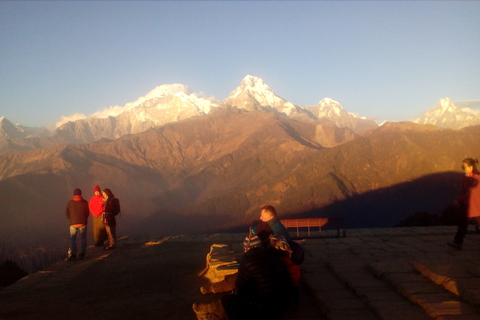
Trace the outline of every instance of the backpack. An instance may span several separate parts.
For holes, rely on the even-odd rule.
[[[115,218],[120,212],[120,204],[118,199],[116,198],[111,198],[107,200],[109,205],[109,209],[112,211],[102,213],[102,220],[105,225],[113,225],[113,227],[116,223]]]
[[[304,260],[305,256],[305,254],[304,250],[301,245],[296,242],[292,240],[291,240],[288,242],[292,251],[291,257],[290,257],[293,263],[297,265],[301,265]]]
[[[117,198],[113,198],[111,201],[112,208],[112,212],[115,216],[119,214],[120,212],[120,206],[119,199]]]

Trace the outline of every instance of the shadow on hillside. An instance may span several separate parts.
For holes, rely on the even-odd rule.
[[[338,217],[344,218],[344,228],[366,228],[393,227],[408,216],[420,212],[424,212],[440,214],[446,207],[453,203],[460,193],[462,174],[457,172],[444,172],[430,175],[389,187],[372,191],[340,201],[335,202],[327,206],[295,214],[286,214],[283,218]]]
[[[461,188],[462,174],[457,172],[445,172],[430,175],[389,187],[376,190],[335,202],[327,206],[300,212],[286,212],[279,208],[280,218],[341,217],[345,220],[341,227],[345,229],[358,228],[371,228],[392,227],[408,217],[420,213],[439,214],[455,201],[459,194]],[[206,210],[213,207],[207,207],[201,215],[184,214],[173,209],[166,209],[151,215],[146,218],[141,218],[128,212],[118,220],[117,235],[121,236],[125,235],[164,236],[178,234],[191,234],[221,232],[248,232],[248,228],[251,222],[259,218],[257,214],[240,216],[223,208],[217,212]],[[13,236],[15,230],[13,220],[14,216],[3,215],[3,219],[12,230],[12,236],[8,238],[5,234],[0,234],[1,243],[0,258],[8,256],[12,257],[12,252],[16,252],[23,257],[33,257],[28,261],[13,259],[25,270],[31,272],[36,270],[46,263],[44,260],[65,255],[68,247],[68,221],[65,217],[63,211],[66,196],[57,198],[58,205],[52,206],[52,199],[38,198],[24,200],[26,206],[31,200],[38,205],[47,202],[58,217],[47,225],[36,228],[22,228],[22,233],[18,233],[17,238]],[[93,242],[90,226],[87,232],[88,243]],[[23,207],[19,212],[26,212],[25,220],[32,215]],[[236,203],[238,207],[242,207],[242,203]],[[232,207],[232,203],[228,202],[228,207]]]
[[[336,202],[324,207],[315,208],[307,211],[299,212],[282,212],[281,208],[277,208],[282,219],[289,218],[339,217],[344,218],[344,223],[341,227],[346,229],[355,228],[373,228],[392,227],[397,225],[403,220],[418,213],[439,214],[455,201],[459,194],[461,186],[462,174],[455,172],[443,172],[422,177],[418,179],[402,183],[397,185],[372,191]],[[258,216],[244,216],[240,217],[230,215],[226,212],[214,214],[206,212],[198,215],[186,215],[173,211],[163,210],[162,212],[151,216],[144,220],[131,222],[130,227],[133,232],[148,234],[165,235],[183,233],[187,234],[221,232],[248,232],[248,228],[252,221],[258,219]],[[329,229],[328,225],[321,229]]]

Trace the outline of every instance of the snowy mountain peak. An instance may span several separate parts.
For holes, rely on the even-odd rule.
[[[47,136],[50,132],[45,128],[41,128],[25,127],[21,125],[14,124],[3,115],[0,119],[0,138],[18,139],[25,138],[32,136]]]
[[[365,119],[364,117],[361,117],[356,114],[345,111],[339,102],[327,97],[318,102],[318,104],[314,106],[305,106],[301,107],[312,113],[318,120],[325,119],[329,121],[338,127],[347,128],[351,130],[356,133],[363,133],[368,131],[377,127],[377,125],[374,121]]]
[[[289,116],[299,112],[297,107],[293,104],[277,96],[264,82],[261,78],[255,77],[248,74],[242,81],[239,87],[237,87],[223,103],[234,106],[238,108],[249,110],[259,110],[270,111],[275,110],[280,113]]]
[[[343,108],[340,104],[340,103],[332,99],[327,97],[322,100],[318,103],[319,107],[319,112],[318,116],[319,118],[336,116],[337,117],[341,117],[346,114],[345,110]]]
[[[439,106],[440,106],[444,109],[445,109],[451,106],[452,105],[453,105],[448,97],[447,96],[446,98],[442,99],[439,100]]]
[[[11,124],[11,122],[6,118],[4,117],[6,116],[1,116],[0,119],[0,125],[3,125],[1,124],[6,125]]]
[[[260,89],[267,88],[269,89],[267,85],[264,83],[263,79],[254,76],[248,75],[242,80],[241,85],[242,86],[248,88],[256,89]]]
[[[440,100],[435,108],[429,110],[416,120],[413,121],[420,124],[431,124],[441,128],[459,129],[468,126],[476,125],[480,124],[480,113],[474,110],[467,108],[461,109],[455,106],[455,105],[448,97]]]
[[[458,110],[461,110],[458,108],[452,103],[448,97],[447,97],[443,99],[440,99],[438,104],[436,108],[437,110],[436,112],[440,114],[442,114],[446,112],[454,113]]]
[[[125,105],[125,109],[133,108],[140,105],[146,101],[150,100],[150,99],[162,97],[168,95],[183,96],[183,97],[191,95],[192,91],[186,86],[182,84],[174,83],[176,84],[170,84],[162,85],[158,86],[149,92],[144,96],[139,98],[134,102],[129,103]]]
[[[328,97],[325,97],[325,98],[320,101],[319,100],[319,105],[326,104],[330,105],[333,104],[339,105],[339,102],[336,101]]]
[[[267,95],[274,96],[274,94],[270,87],[264,83],[263,79],[253,76],[247,75],[242,81],[239,87],[233,92],[232,92],[231,96],[235,97],[245,91],[250,93],[254,95],[258,94],[261,95]]]

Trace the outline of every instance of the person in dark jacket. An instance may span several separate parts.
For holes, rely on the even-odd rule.
[[[245,254],[240,263],[235,284],[236,288],[234,293],[224,295],[221,300],[208,304],[195,303],[193,307],[198,319],[207,318],[237,320],[267,319],[272,320],[280,319],[287,313],[288,309],[291,305],[291,297],[293,285],[291,276],[286,266],[276,250],[268,250],[264,248],[258,236],[251,234],[245,239],[244,244]]]
[[[114,195],[110,189],[105,188],[102,193],[104,201],[103,224],[104,223],[107,234],[108,235],[109,245],[103,249],[108,250],[115,249],[116,243],[116,217],[120,212],[120,204],[118,199]]]
[[[276,209],[270,205],[266,205],[261,208],[260,221],[256,228],[255,234],[259,235],[262,240],[264,244],[268,243],[268,235],[272,233],[276,235],[283,236],[289,243],[291,239],[288,232],[285,226],[282,224],[277,215]],[[264,231],[266,235],[266,242],[264,242],[264,239],[260,236]]]
[[[87,243],[87,228],[86,228],[89,215],[89,206],[87,201],[82,198],[82,191],[78,188],[74,190],[74,195],[73,199],[69,200],[66,207],[66,216],[70,221],[70,247],[71,253],[67,260],[70,261],[75,261],[77,258],[77,234],[80,234],[81,246],[81,251],[78,257],[79,259],[83,259],[86,253]]]

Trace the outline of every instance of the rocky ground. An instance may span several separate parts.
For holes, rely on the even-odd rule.
[[[426,228],[347,229],[347,237],[325,237],[326,233],[318,234],[319,238],[301,240],[307,255],[302,267],[304,282],[299,310],[288,315],[286,319],[308,320],[319,319],[346,320],[403,319],[474,320],[480,318],[480,235],[469,232],[461,251],[445,246],[452,238],[456,227],[432,227]],[[209,282],[204,276],[207,255],[213,243],[227,244],[236,254],[240,252],[244,234],[219,234],[162,238],[126,237],[120,240],[116,251],[106,251],[101,248],[90,247],[84,260],[73,262],[61,261],[8,287],[0,289],[0,319],[196,319],[191,305],[195,302],[209,302],[218,299],[219,295],[201,295],[199,287]]]

